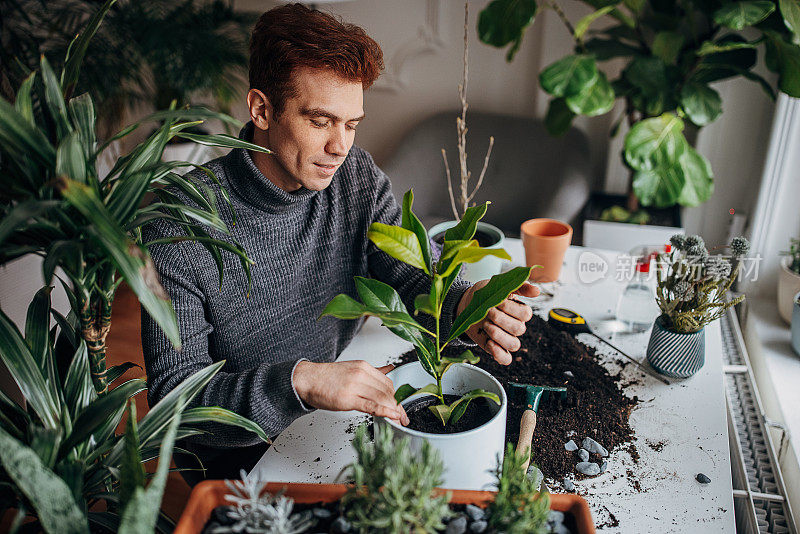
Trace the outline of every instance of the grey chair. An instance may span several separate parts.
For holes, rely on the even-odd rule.
[[[574,223],[587,199],[594,184],[591,174],[588,141],[584,133],[573,127],[564,137],[555,138],[548,134],[542,120],[489,113],[467,112],[468,169],[472,172],[471,189],[476,183],[482,167],[490,136],[494,136],[495,144],[483,184],[473,200],[478,203],[491,200],[491,205],[484,220],[497,226],[509,236],[519,236],[520,224],[531,217],[547,217]],[[408,189],[413,187],[415,197],[414,210],[428,227],[441,221],[453,219],[441,149],[446,148],[456,199],[460,191],[456,123],[460,111],[448,111],[431,116],[412,129],[401,141],[393,154],[382,167],[391,180],[394,194],[399,200]]]

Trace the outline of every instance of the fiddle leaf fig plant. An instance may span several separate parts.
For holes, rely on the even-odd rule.
[[[440,327],[443,303],[463,264],[476,262],[487,256],[494,256],[507,260],[511,259],[507,252],[501,249],[489,249],[480,247],[474,237],[478,221],[485,215],[489,202],[468,208],[459,223],[445,232],[443,247],[438,259],[433,257],[426,229],[412,210],[413,189],[404,194],[401,226],[372,223],[367,237],[380,249],[396,259],[422,270],[430,279],[430,289],[428,293],[418,295],[414,302],[416,317],[420,313],[430,316],[432,325],[425,327],[409,314],[398,293],[391,286],[374,279],[354,277],[360,302],[345,294],[338,295],[327,304],[320,317],[329,315],[342,319],[355,319],[366,316],[377,316],[389,330],[403,339],[412,343],[423,368],[435,381],[421,388],[405,384],[396,389],[395,398],[399,403],[412,395],[431,395],[438,399],[440,403],[429,407],[443,425],[455,423],[462,417],[471,401],[477,398],[484,397],[500,403],[498,395],[479,389],[472,390],[450,404],[446,404],[442,389],[442,377],[454,363],[477,363],[478,359],[469,349],[457,357],[442,357],[443,349],[473,325],[484,319],[490,309],[500,304],[529,278],[531,267],[517,267],[506,273],[493,276],[487,285],[475,292],[471,301],[455,319],[449,332],[445,336]]]
[[[478,16],[478,33],[482,42],[500,48],[510,45],[506,58],[510,63],[539,10],[552,8],[574,40],[574,51],[541,70],[539,81],[543,90],[552,96],[544,123],[552,136],[567,133],[575,116],[598,116],[610,112],[619,98],[623,103],[610,131],[614,137],[624,119],[630,127],[624,142],[624,163],[632,170],[627,210],[634,213],[640,205],[661,208],[677,205],[696,206],[709,199],[714,190],[713,173],[708,160],[691,146],[684,135],[687,122],[699,129],[716,120],[722,112],[722,96],[709,84],[740,76],[758,83],[772,100],[776,95],[772,84],[754,72],[758,49],[765,48],[766,68],[778,74],[777,89],[790,96],[800,97],[800,4],[794,0],[748,0],[732,2],[668,2],[657,0],[582,0],[594,10],[573,24],[562,10],[557,0],[492,0]],[[621,59],[624,64],[618,77],[609,80],[598,64]]]

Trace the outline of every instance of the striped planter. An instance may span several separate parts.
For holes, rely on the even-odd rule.
[[[646,353],[648,361],[655,370],[664,375],[675,378],[688,378],[701,369],[704,364],[705,348],[705,342],[704,329],[694,333],[685,334],[673,332],[664,327],[661,316],[655,320],[652,330]]]

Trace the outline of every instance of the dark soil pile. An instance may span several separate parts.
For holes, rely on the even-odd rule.
[[[564,444],[572,438],[579,446],[585,437],[591,437],[610,451],[633,440],[633,432],[628,423],[631,410],[638,401],[638,397],[629,398],[622,393],[618,384],[623,379],[618,375],[613,376],[599,363],[594,349],[579,342],[571,335],[553,328],[543,319],[534,315],[520,339],[522,347],[514,356],[512,363],[506,367],[496,363],[490,355],[477,348],[472,351],[482,359],[478,366],[489,372],[502,383],[510,399],[506,439],[516,445],[519,433],[519,422],[525,407],[523,394],[516,388],[509,386],[509,382],[539,385],[568,387],[566,398],[561,400],[554,395],[541,403],[538,412],[538,420],[532,444],[532,459],[548,478],[560,479],[571,473],[582,479],[575,471],[576,454],[565,449]],[[415,354],[411,351],[400,357],[400,364],[416,360]],[[444,355],[457,356],[463,349],[455,348],[452,352],[447,348]],[[589,461],[601,461],[593,453]]]

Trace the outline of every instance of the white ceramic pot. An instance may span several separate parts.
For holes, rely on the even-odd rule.
[[[778,281],[777,301],[779,314],[787,324],[791,324],[792,318],[793,298],[800,290],[800,276],[789,269],[789,257],[786,257],[781,260],[781,264]]]
[[[462,264],[461,278],[473,284],[481,280],[488,279],[497,274],[501,273],[504,260],[492,256],[488,256],[475,263]],[[483,248],[498,249],[503,248],[505,237],[502,231],[498,228],[490,224],[479,221],[477,224],[477,230],[494,237],[496,241],[493,245]],[[456,225],[457,221],[445,221],[434,226],[428,231],[428,235],[431,239],[440,233]]]
[[[444,463],[444,481],[442,487],[452,489],[492,490],[495,479],[493,472],[504,455],[508,399],[502,386],[492,375],[477,367],[467,364],[454,364],[443,377],[443,393],[461,395],[478,388],[497,394],[501,401],[500,405],[490,402],[491,409],[495,411],[494,416],[484,425],[468,431],[451,434],[432,434],[409,429],[383,417],[374,417],[375,425],[389,425],[397,438],[408,437],[413,451],[420,452],[423,442],[427,441],[437,450]],[[425,372],[419,362],[413,362],[398,367],[387,374],[396,387],[407,383],[419,388],[432,382],[433,378]],[[414,396],[401,403],[405,405],[421,396]]]

